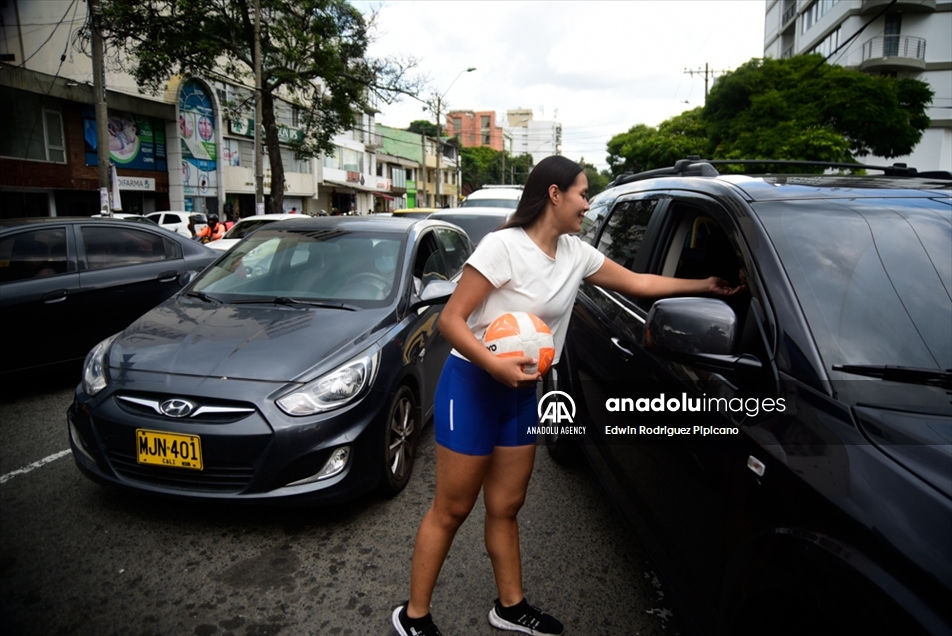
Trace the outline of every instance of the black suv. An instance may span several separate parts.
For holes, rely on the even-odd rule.
[[[716,275],[747,286],[744,292],[724,300],[708,298],[636,299],[589,284],[581,285],[560,365],[546,378],[544,391],[561,390],[572,400],[544,394],[540,408],[550,453],[562,460],[581,449],[642,541],[693,627],[703,633],[826,633],[835,628],[851,633],[951,633],[952,623],[952,179],[898,169],[874,176],[783,175],[757,176],[721,175],[711,162],[686,160],[674,168],[631,177],[593,199],[581,237],[614,261],[637,272],[691,278]]]

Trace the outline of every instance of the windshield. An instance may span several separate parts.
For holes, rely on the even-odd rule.
[[[221,260],[201,274],[188,291],[197,294],[203,294],[226,303],[273,302],[278,298],[285,305],[288,300],[342,302],[359,307],[382,307],[393,300],[401,277],[405,238],[401,235],[372,232],[347,232],[334,229],[308,230],[285,230],[264,228],[235,247]]]
[[[499,208],[516,209],[518,205],[518,199],[474,199],[466,198],[460,205],[460,207],[488,207]]]
[[[755,207],[783,263],[827,368],[833,365],[887,365],[942,370],[952,368],[952,207],[949,201],[920,198],[768,202]],[[833,373],[831,378],[857,378]]]

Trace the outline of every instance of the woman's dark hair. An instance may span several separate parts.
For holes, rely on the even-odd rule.
[[[545,158],[532,169],[525,185],[516,210],[512,217],[498,229],[513,227],[526,227],[532,225],[545,209],[549,198],[548,189],[554,183],[563,193],[569,189],[583,169],[580,164],[561,156],[554,155]]]

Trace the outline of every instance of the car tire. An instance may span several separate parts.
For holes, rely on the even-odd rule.
[[[381,492],[387,496],[394,496],[403,490],[410,478],[416,454],[421,424],[420,412],[414,392],[405,385],[401,385],[394,393],[389,406],[383,439],[382,475],[380,487]]]
[[[558,463],[564,465],[573,465],[580,459],[581,453],[577,436],[567,435],[556,433],[545,433],[545,445],[550,456]],[[566,373],[566,365],[559,363],[558,368],[554,367],[542,379],[542,396],[552,391],[559,390],[566,390],[565,384],[560,381],[560,373]]]

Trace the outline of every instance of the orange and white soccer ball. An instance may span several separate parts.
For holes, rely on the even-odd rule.
[[[555,356],[554,341],[551,331],[544,321],[532,314],[525,312],[509,312],[498,317],[489,326],[483,339],[484,345],[492,352],[501,357],[516,356],[526,356],[538,360],[538,365],[523,365],[523,371],[528,374],[533,374],[537,370],[544,375],[552,365]]]

